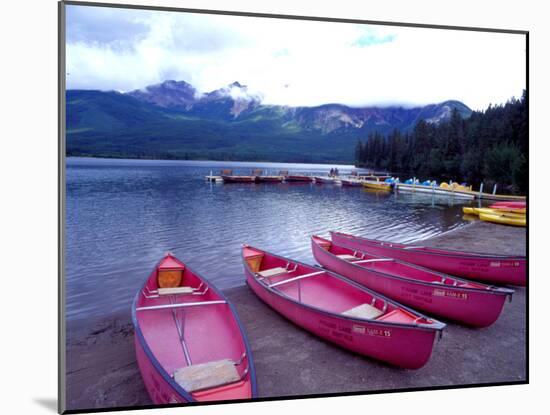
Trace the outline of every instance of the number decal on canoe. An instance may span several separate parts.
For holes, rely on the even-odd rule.
[[[357,325],[353,325],[353,331],[356,333],[362,334],[366,334],[372,336],[391,337],[391,330],[374,328],[368,328],[363,326]]]
[[[448,291],[441,289],[436,289],[433,291],[433,295],[436,296],[443,297],[447,297],[464,300],[468,299],[468,294],[463,292],[449,291]]]

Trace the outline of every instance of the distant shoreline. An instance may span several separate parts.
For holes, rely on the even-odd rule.
[[[324,162],[317,162],[311,161],[307,162],[301,161],[280,161],[258,160],[226,160],[204,159],[164,158],[142,157],[129,157],[99,156],[87,155],[83,156],[75,155],[65,155],[66,160],[73,159],[107,160],[122,160],[145,161],[156,161],[179,162],[206,162],[219,163],[221,164],[226,163],[230,164],[235,163],[265,164],[263,163],[278,164],[293,164],[316,165],[321,165],[329,167],[341,167],[343,166],[355,169],[360,169],[371,170],[367,167],[357,166],[344,161]]]

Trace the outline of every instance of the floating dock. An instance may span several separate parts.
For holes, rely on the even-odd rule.
[[[220,176],[208,175],[204,177],[206,178],[205,179],[210,182],[223,182],[223,178]]]
[[[446,189],[434,186],[415,185],[399,183],[396,186],[397,191],[405,192],[434,194],[472,200],[475,199],[503,201],[508,200],[520,200],[522,201],[527,200],[525,196],[506,195],[486,193],[478,191],[468,190],[462,190]]]

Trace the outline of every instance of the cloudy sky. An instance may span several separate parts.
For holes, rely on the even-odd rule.
[[[484,109],[490,104],[503,103],[513,96],[519,97],[525,87],[525,36],[519,35],[320,22],[119,9],[68,5],[67,10],[67,88],[72,89],[96,89],[126,92],[170,79],[188,81],[200,92],[207,92],[237,81],[247,86],[251,93],[261,95],[265,104],[312,106],[327,103],[340,103],[352,106],[395,105],[412,106],[457,99],[474,109]]]

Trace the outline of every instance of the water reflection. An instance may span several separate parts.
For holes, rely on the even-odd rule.
[[[461,208],[463,201],[425,194],[398,194],[331,185],[317,185],[306,183],[225,184],[205,182],[204,176],[223,167],[231,167],[236,174],[250,172],[251,164],[235,163],[69,159],[67,167],[67,232],[66,261],[68,318],[98,315],[129,308],[133,296],[156,262],[167,251],[171,251],[222,289],[244,284],[239,245],[244,242],[309,263],[314,263],[309,244],[310,234],[328,235],[328,231],[334,229],[382,239],[409,242],[433,236],[466,223],[462,218]],[[275,170],[287,170],[310,174],[326,174],[334,166],[343,172],[352,170],[352,166],[335,166],[252,163],[252,167]]]

